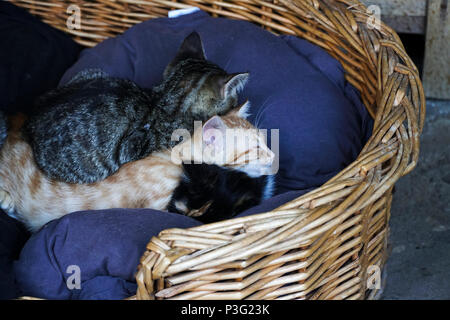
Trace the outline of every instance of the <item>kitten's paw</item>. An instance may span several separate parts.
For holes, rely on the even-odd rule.
[[[15,209],[13,200],[9,193],[3,190],[0,190],[0,208],[4,210],[8,215],[16,219],[18,219],[17,218],[14,213]]]

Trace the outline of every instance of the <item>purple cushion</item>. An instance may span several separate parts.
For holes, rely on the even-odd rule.
[[[145,250],[146,245],[151,237],[168,228],[188,228],[201,224],[194,219],[181,215],[147,209],[113,209],[109,210],[89,211],[72,213],[49,223],[31,237],[25,245],[20,255],[20,259],[14,263],[14,272],[22,294],[49,299],[123,299],[136,293],[136,285],[134,277],[139,260]],[[81,289],[69,289],[66,282],[73,283],[70,277],[75,273],[71,270],[67,271],[69,266],[77,266],[80,271]]]

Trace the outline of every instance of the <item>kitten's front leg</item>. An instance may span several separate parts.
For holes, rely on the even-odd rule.
[[[4,190],[0,189],[0,208],[4,210],[9,216],[15,219],[17,219],[16,215],[14,213],[15,209],[13,200],[9,193]]]

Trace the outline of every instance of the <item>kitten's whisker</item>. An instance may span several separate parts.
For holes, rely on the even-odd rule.
[[[258,128],[259,128],[259,124],[262,114],[262,110],[263,112],[264,108],[268,101],[272,96],[270,96],[266,98],[258,110],[258,111],[255,117],[255,127]]]

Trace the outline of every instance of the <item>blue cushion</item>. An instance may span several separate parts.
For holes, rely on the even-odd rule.
[[[136,293],[136,285],[134,277],[139,260],[145,250],[146,245],[151,237],[168,228],[188,228],[201,224],[192,218],[176,214],[146,209],[109,209],[111,210],[88,211],[72,213],[47,224],[37,233],[33,234],[22,250],[19,260],[15,262],[14,267],[15,275],[22,294],[49,299],[123,299]],[[75,288],[70,289],[66,282],[73,283],[71,276],[76,273],[68,267],[77,266],[80,272],[80,289]]]
[[[345,81],[342,66],[322,49],[304,40],[291,36],[276,36],[248,22],[221,18],[213,18],[203,11],[175,18],[153,19],[136,25],[118,37],[106,40],[95,47],[83,51],[78,62],[64,74],[60,84],[65,84],[78,72],[86,68],[100,68],[111,75],[129,79],[148,89],[161,81],[164,68],[175,54],[183,39],[194,30],[201,35],[207,58],[230,72],[250,71],[250,79],[241,96],[241,100],[247,98],[251,101],[250,120],[260,128],[279,129],[279,170],[276,177],[277,193],[295,190],[304,190],[321,185],[353,161],[370,135],[372,120],[362,104],[355,89]]]
[[[16,220],[10,217],[2,210],[0,210],[0,300],[5,299],[11,299],[16,298],[19,294],[19,290],[16,284],[16,280],[13,271],[12,273],[13,261],[19,258],[19,254],[21,250],[28,238],[29,234],[24,227]]]
[[[32,102],[39,95],[57,86],[63,73],[76,61],[81,50],[81,46],[76,43],[66,34],[42,22],[23,9],[5,1],[0,1],[0,109],[7,113],[26,112],[31,111]]]

